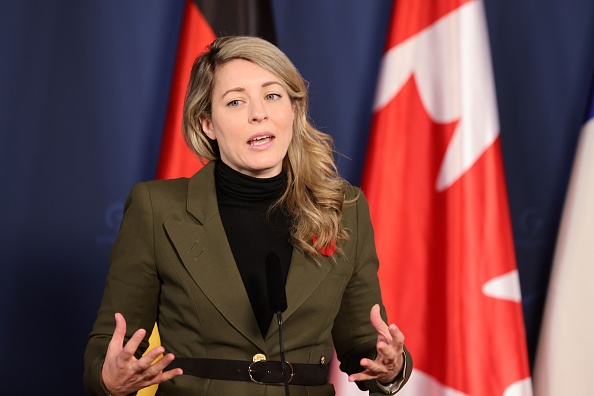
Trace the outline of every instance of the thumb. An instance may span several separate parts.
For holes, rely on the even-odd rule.
[[[371,309],[370,315],[370,319],[371,323],[378,332],[381,335],[385,337],[390,337],[389,329],[388,326],[381,317],[379,304],[375,304]]]
[[[123,343],[126,332],[126,321],[121,313],[116,313],[115,316],[116,326],[113,335],[112,340],[109,344],[113,343],[119,347],[123,347]]]

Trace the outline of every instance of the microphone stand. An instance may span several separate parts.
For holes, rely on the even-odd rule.
[[[271,312],[276,313],[279,329],[279,343],[281,364],[285,396],[290,396],[289,387],[289,382],[287,364],[285,357],[282,312],[287,309],[287,302],[285,286],[285,282],[279,257],[275,252],[271,251],[267,255],[265,263],[266,273],[266,281],[268,296],[269,307]]]
[[[286,360],[285,358],[284,343],[282,312],[278,311],[276,314],[279,328],[279,339],[280,355],[282,370],[283,378],[283,382],[286,396],[290,396],[289,388],[288,383],[289,382],[288,375],[288,370]]]

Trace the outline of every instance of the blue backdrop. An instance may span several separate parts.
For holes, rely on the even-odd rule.
[[[134,182],[154,178],[184,0],[73,1],[0,0],[0,170],[4,186],[0,190],[0,239],[2,275],[0,294],[0,380],[3,394],[82,395],[82,354],[101,296],[110,247],[118,228],[124,199]],[[503,150],[517,256],[520,271],[530,353],[533,358],[560,215],[578,134],[584,118],[594,75],[594,4],[591,0],[527,0],[521,2],[485,0],[500,113]],[[342,175],[356,185],[360,182],[379,61],[382,54],[392,0],[272,0],[279,45],[291,58],[311,85],[311,117],[317,126],[335,137],[337,149],[347,157],[338,159]]]

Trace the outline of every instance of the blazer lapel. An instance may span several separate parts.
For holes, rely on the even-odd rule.
[[[214,181],[214,163],[210,162],[190,180],[188,188],[187,211],[195,217],[199,224],[181,221],[171,220],[165,222],[165,227],[184,265],[196,283],[211,302],[228,321],[233,326],[262,351],[266,349],[248,297],[228,243],[224,229],[219,214]]]
[[[327,275],[334,264],[333,260],[327,257],[322,258],[317,264],[313,259],[307,257],[300,249],[293,249],[292,257],[286,284],[287,305],[287,309],[283,314],[283,320],[287,319],[301,306],[320,284],[326,275]],[[268,330],[266,337],[267,340],[275,334],[278,330],[275,316]]]

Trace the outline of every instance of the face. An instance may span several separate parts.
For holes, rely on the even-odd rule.
[[[292,127],[294,116],[294,109],[288,94],[278,77],[254,63],[244,60],[237,59],[228,62],[217,68],[215,74],[215,81],[212,94],[212,105],[211,118],[201,118],[202,129],[210,139],[217,140],[222,160],[230,167],[240,172],[253,177],[266,178],[278,175],[282,169],[282,162],[287,152],[292,136]]]

